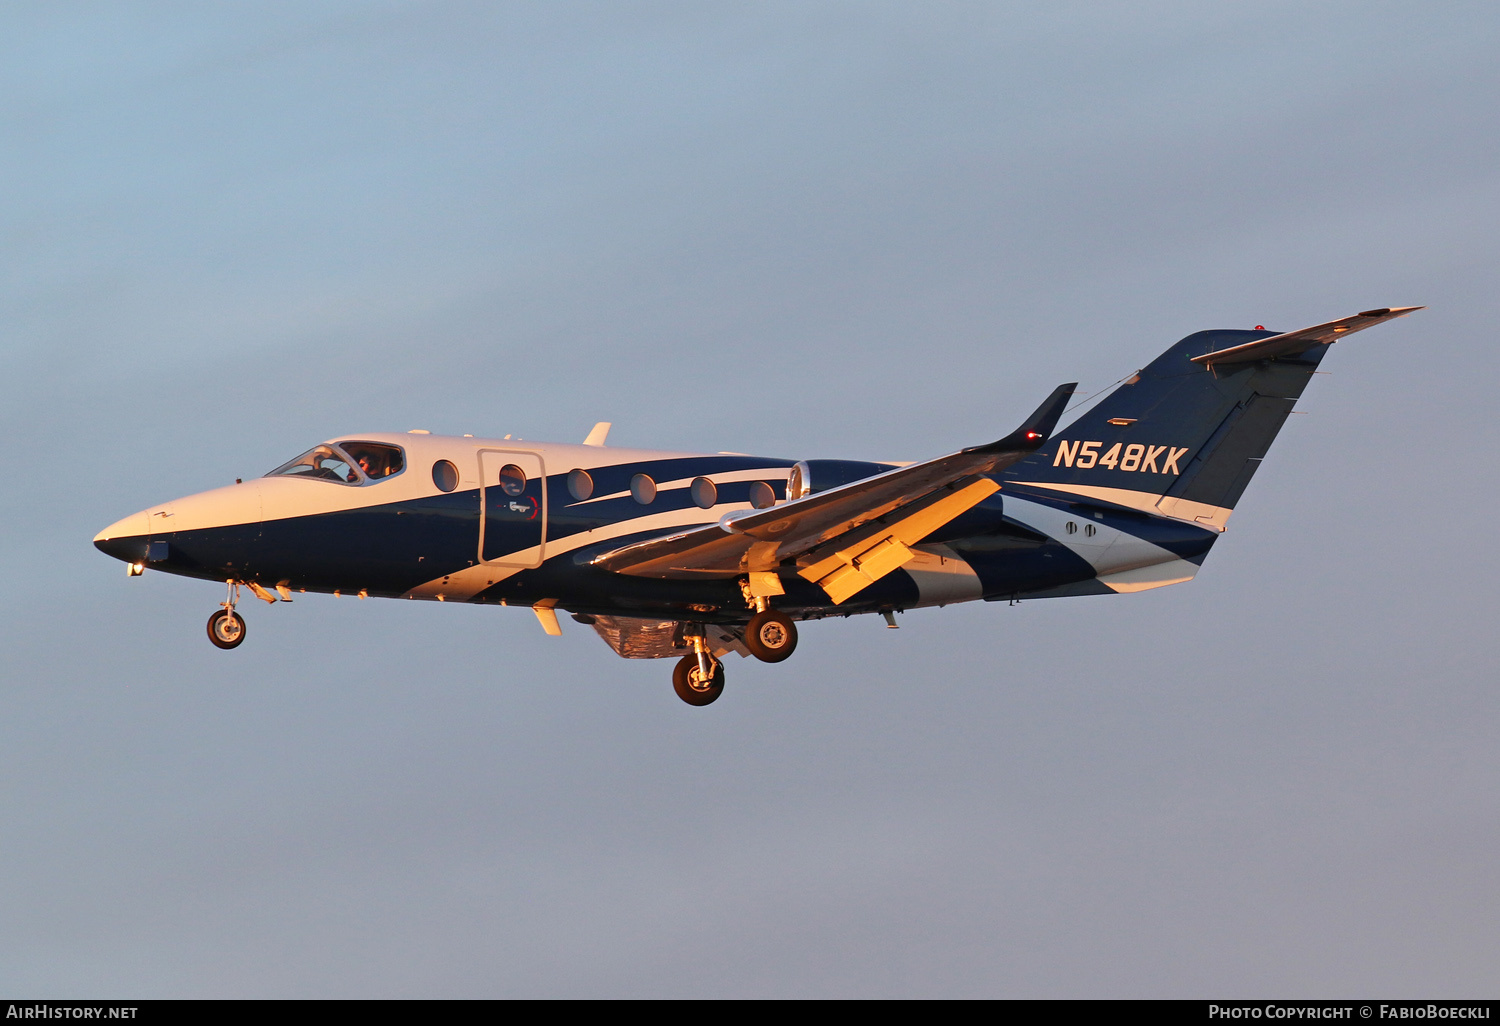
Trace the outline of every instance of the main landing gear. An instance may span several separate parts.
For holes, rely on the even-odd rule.
[[[243,642],[246,632],[246,625],[242,616],[234,610],[238,596],[238,586],[232,580],[228,585],[228,594],[221,608],[210,616],[207,625],[208,638],[219,649],[233,649]]]
[[[790,618],[775,610],[768,607],[756,613],[750,620],[745,629],[744,642],[752,655],[763,662],[774,663],[787,659],[796,648],[798,636],[795,624]]]
[[[712,653],[702,625],[689,625],[685,640],[691,643],[694,651],[680,660],[674,669],[673,684],[678,697],[690,705],[701,706],[710,704],[722,694],[725,678],[724,664]],[[748,651],[762,662],[775,663],[787,659],[796,648],[798,637],[796,626],[790,617],[773,609],[762,598],[759,608],[744,629],[743,642]]]

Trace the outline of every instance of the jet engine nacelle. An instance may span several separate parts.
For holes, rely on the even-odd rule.
[[[787,500],[790,501],[892,470],[901,465],[897,464],[844,460],[811,460],[797,462],[790,471],[787,482]]]

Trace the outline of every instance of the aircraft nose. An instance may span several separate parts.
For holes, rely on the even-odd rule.
[[[117,521],[98,533],[93,540],[96,548],[108,555],[126,562],[140,562],[145,556],[144,548],[148,532],[148,512],[144,510]]]

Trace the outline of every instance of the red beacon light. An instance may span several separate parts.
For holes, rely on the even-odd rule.
[[[1268,330],[1266,329],[1265,329],[1264,325],[1256,325],[1254,330]]]

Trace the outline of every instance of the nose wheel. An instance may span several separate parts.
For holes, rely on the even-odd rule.
[[[207,631],[210,641],[220,649],[232,649],[241,644],[245,637],[246,627],[244,619],[231,608],[224,608],[213,613],[207,622]]]
[[[227,588],[226,601],[221,604],[221,608],[210,616],[207,625],[208,638],[216,647],[227,650],[237,647],[244,639],[246,631],[245,621],[235,610],[239,592],[238,583],[232,579],[226,582]]]

